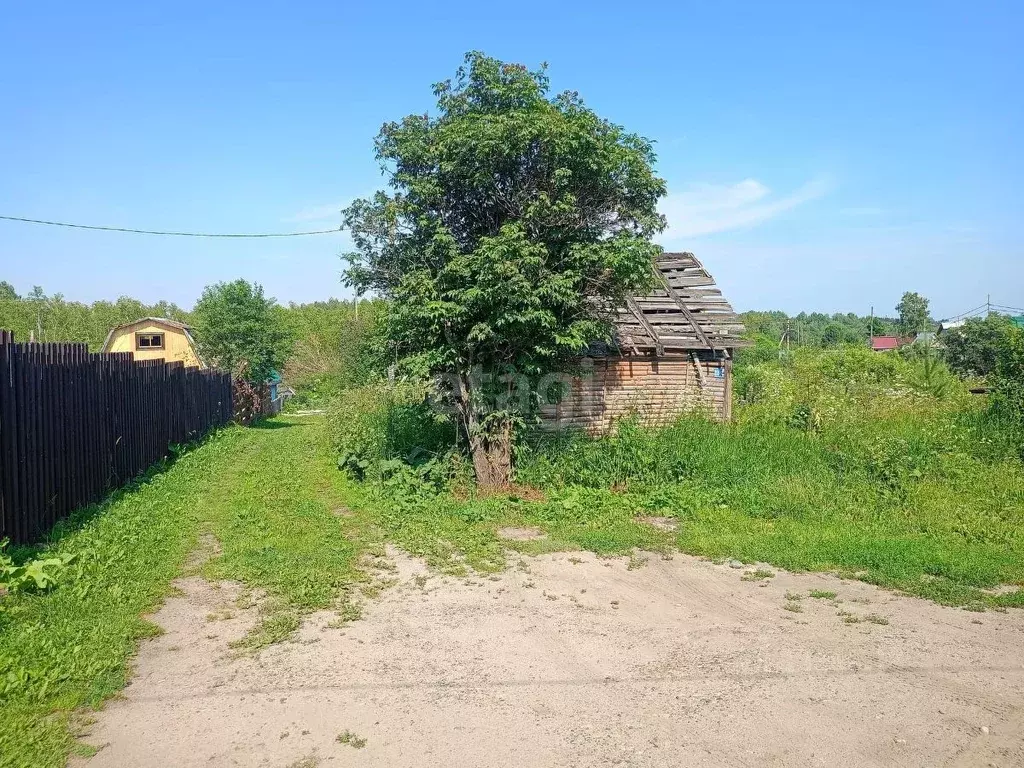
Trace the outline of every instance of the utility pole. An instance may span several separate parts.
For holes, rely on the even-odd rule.
[[[782,359],[784,355],[783,348],[783,343],[785,343],[785,354],[788,355],[790,351],[791,329],[791,320],[787,318],[785,328],[780,339],[779,359]]]
[[[874,333],[874,310],[872,304],[870,312],[869,330],[870,340],[870,345],[873,349]]]

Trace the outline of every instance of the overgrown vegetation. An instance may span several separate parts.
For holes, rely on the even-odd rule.
[[[943,334],[943,356],[952,371],[965,378],[990,376],[995,372],[1000,350],[1005,347],[1005,342],[1015,325],[1009,316],[997,313],[991,313],[984,318],[976,317],[968,318],[961,327],[953,329]]]
[[[838,313],[830,314],[802,312],[792,316],[780,311],[747,311],[740,314],[748,338],[754,343],[752,347],[738,350],[737,361],[750,364],[779,358],[780,352],[802,347],[821,348],[833,348],[849,344],[867,345],[870,336],[896,335],[899,331],[899,318],[859,316],[853,313]]]
[[[290,402],[290,408],[324,407],[344,389],[361,386],[372,380],[382,379],[394,356],[381,334],[381,320],[384,310],[384,302],[365,300],[343,301],[332,299],[328,301],[305,304],[290,304],[281,314],[295,343],[282,371],[285,382],[294,389],[296,395]]]
[[[823,351],[801,349],[786,357],[739,368],[737,423],[725,425],[686,415],[665,429],[648,429],[631,419],[620,423],[616,434],[596,440],[577,435],[535,436],[519,448],[516,492],[494,496],[479,496],[459,480],[456,452],[428,476],[400,459],[418,450],[436,460],[446,445],[441,431],[420,443],[422,420],[430,416],[419,394],[399,403],[376,399],[374,423],[387,424],[386,434],[405,435],[400,445],[380,440],[364,468],[341,465],[351,476],[361,478],[365,504],[381,510],[387,533],[443,567],[494,567],[493,533],[499,525],[537,525],[548,534],[547,540],[515,544],[528,552],[577,546],[608,554],[671,546],[710,557],[768,562],[788,569],[833,571],[954,605],[1024,605],[1024,593],[990,594],[984,590],[1005,584],[1024,584],[1024,475],[1015,435],[996,411],[974,396],[937,359],[876,354],[858,345]],[[678,530],[670,534],[641,522],[646,515],[675,518]],[[332,424],[354,424],[351,412]],[[1006,367],[1019,364],[1011,351]]]

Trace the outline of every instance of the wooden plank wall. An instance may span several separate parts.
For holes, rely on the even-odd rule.
[[[609,431],[617,420],[635,413],[647,424],[665,424],[686,411],[700,410],[719,420],[728,420],[731,416],[731,363],[706,351],[660,358],[646,357],[599,358],[594,360],[593,374],[573,378],[569,395],[556,405],[542,407],[542,425],[547,429],[576,428],[592,434],[600,434]]]
[[[195,439],[232,418],[231,378],[225,373],[184,367],[180,362],[134,361],[131,353],[91,354],[83,343],[15,343],[12,333],[0,330],[0,537],[19,543],[32,543],[70,512],[100,500],[106,493],[142,473],[146,468],[167,455],[168,447]]]

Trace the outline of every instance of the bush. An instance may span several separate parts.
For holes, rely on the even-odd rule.
[[[344,390],[330,410],[328,424],[333,446],[339,454],[339,466],[360,480],[368,476],[383,480],[397,472],[395,460],[415,468],[448,455],[455,443],[455,430],[450,420],[435,413],[426,401],[426,385],[406,383],[382,384]]]
[[[1024,458],[1024,330],[1013,326],[1009,326],[1004,329],[998,349],[993,377],[994,389],[991,412],[994,418],[1001,426],[1009,432]]]
[[[958,375],[965,378],[976,377],[986,377],[995,372],[1000,350],[1005,343],[1007,331],[1014,327],[1009,317],[992,312],[985,318],[968,318],[963,326],[951,330],[942,334],[943,356],[950,368]]]

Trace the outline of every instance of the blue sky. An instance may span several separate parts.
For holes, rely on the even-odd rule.
[[[8,3],[0,20],[0,214],[126,227],[204,231],[289,231],[335,227],[341,206],[382,186],[371,143],[382,122],[432,108],[431,83],[451,76],[468,49],[533,66],[547,60],[554,90],[576,89],[597,112],[656,141],[660,173],[668,181],[666,248],[692,250],[712,269],[736,307],[889,313],[905,289],[930,296],[935,316],[949,316],[986,300],[1024,306],[1024,101],[1023,4],[1014,2],[536,3],[296,3]],[[74,231],[0,222],[0,276],[26,292],[34,284],[82,301],[126,295],[191,305],[205,284],[240,277],[258,281],[283,303],[346,295],[338,280],[344,235],[262,241],[192,240]]]

